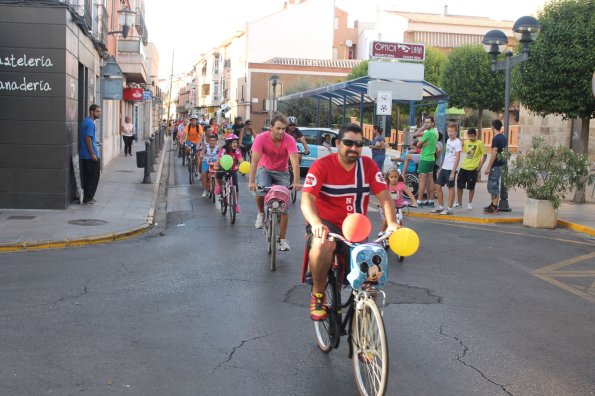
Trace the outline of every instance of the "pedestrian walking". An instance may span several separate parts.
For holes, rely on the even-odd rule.
[[[120,132],[123,138],[124,142],[124,146],[125,156],[129,155],[132,156],[131,151],[132,144],[134,137],[134,125],[131,120],[132,119],[128,116],[125,117],[125,122],[122,124]]]
[[[84,119],[80,126],[79,143],[79,156],[81,160],[83,181],[83,192],[84,190],[83,204],[93,204],[96,202],[94,198],[100,176],[100,158],[96,138],[96,127],[94,121],[100,118],[101,114],[101,109],[99,105],[93,104],[89,108],[89,116]]]

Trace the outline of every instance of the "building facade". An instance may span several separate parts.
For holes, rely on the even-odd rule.
[[[95,103],[103,107],[102,118],[96,123],[98,139],[101,144],[102,166],[121,153],[122,144],[119,129],[125,115],[136,115],[135,121],[141,137],[149,134],[152,127],[153,101],[147,105],[127,103],[121,99],[103,100],[107,66],[111,61],[113,73],[110,77],[120,85],[120,98],[125,87],[132,82],[140,85],[149,83],[146,76],[158,73],[147,68],[146,58],[131,60],[127,57],[130,52],[134,57],[141,48],[126,51],[113,31],[117,31],[117,11],[124,7],[136,10],[138,22],[137,28],[131,30],[129,38],[139,36],[138,41],[145,45],[146,27],[142,16],[143,2],[108,0],[93,2],[89,0],[67,1],[0,1],[0,208],[65,209],[73,202],[77,191],[75,174],[78,170],[78,138],[79,124],[88,114],[89,105]],[[119,64],[113,61],[125,52]],[[129,63],[136,68],[128,68]]]

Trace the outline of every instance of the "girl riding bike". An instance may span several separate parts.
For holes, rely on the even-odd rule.
[[[233,160],[233,164],[229,171],[230,171],[234,186],[236,190],[236,194],[239,201],[239,190],[237,172],[239,165],[244,161],[242,157],[241,152],[238,147],[239,139],[237,135],[233,134],[229,134],[225,139],[225,144],[219,152],[217,161],[215,164],[215,169],[219,168],[221,157],[226,154],[231,156]],[[226,171],[218,170],[217,173],[217,186],[215,192],[216,196],[221,193],[221,185],[223,176]],[[235,209],[236,213],[240,212],[239,204],[237,204]]]
[[[410,205],[417,208],[417,202],[414,195],[412,193],[406,186],[404,179],[399,170],[395,168],[391,168],[385,175],[385,179],[388,185],[388,189],[397,211],[397,220],[402,224],[398,211],[402,208]],[[382,220],[382,225],[381,227],[382,231],[386,230],[387,223],[381,206],[380,209],[380,213]],[[411,202],[404,200],[404,194],[405,194],[410,198]]]

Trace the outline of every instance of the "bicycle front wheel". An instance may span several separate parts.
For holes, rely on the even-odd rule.
[[[192,156],[190,156],[188,160],[188,164],[189,180],[189,184],[191,184],[193,183],[194,173],[194,160]]]
[[[229,208],[230,222],[232,225],[235,223],[236,217],[236,212],[237,198],[236,193],[237,193],[234,185],[231,185],[230,188],[228,198],[229,204]]]
[[[388,347],[385,330],[381,313],[376,304],[371,298],[365,298],[363,301],[354,303],[361,306],[361,310],[356,308],[351,324],[352,363],[357,387],[361,396],[383,395],[385,394],[388,381],[389,367]]]
[[[212,201],[214,203],[216,199],[215,189],[216,187],[216,183],[215,178],[209,176],[210,178],[210,188],[209,197]]]
[[[337,294],[336,292],[337,286],[336,281],[329,279],[327,281],[325,293],[326,295],[327,319],[323,321],[313,321],[318,347],[325,353],[329,353],[333,348],[338,346],[338,342],[340,337],[340,330],[338,320],[336,313],[338,309],[336,298]]]
[[[270,214],[270,244],[269,248],[271,255],[270,267],[271,271],[276,271],[276,260],[277,242],[278,224],[279,226],[278,215],[275,211]]]
[[[221,208],[221,212],[223,216],[225,215],[228,208],[227,196],[226,195],[227,187],[227,183],[225,180],[222,184],[221,189],[220,200]]]

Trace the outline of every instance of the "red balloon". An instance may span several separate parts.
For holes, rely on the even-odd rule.
[[[366,239],[369,235],[371,231],[372,226],[370,220],[362,214],[354,213],[347,216],[344,221],[342,225],[342,229],[343,235],[346,239],[352,242],[360,242]]]

